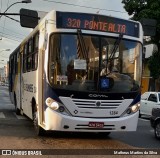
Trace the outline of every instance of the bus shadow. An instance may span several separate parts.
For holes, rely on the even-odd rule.
[[[48,138],[54,138],[54,139],[58,138],[56,139],[61,138],[72,138],[76,139],[74,138],[80,139],[78,138],[83,139],[111,139],[109,135],[105,133],[102,133],[98,132],[100,133],[96,132],[98,133],[94,132],[96,133],[88,132],[68,132],[52,131],[47,131],[44,135],[43,137]]]

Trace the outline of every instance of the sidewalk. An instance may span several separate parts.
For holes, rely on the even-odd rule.
[[[11,103],[9,95],[8,87],[6,86],[0,86],[0,110],[4,109],[2,110],[6,109],[5,110],[11,109],[9,110],[14,110],[15,109],[13,104]]]

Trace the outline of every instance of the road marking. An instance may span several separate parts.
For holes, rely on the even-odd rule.
[[[13,114],[15,115],[17,119],[28,119],[24,116],[20,115],[16,115],[16,113]]]
[[[5,116],[3,112],[0,112],[0,118],[5,118]]]

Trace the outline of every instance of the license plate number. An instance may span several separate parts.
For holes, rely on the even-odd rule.
[[[89,127],[96,128],[103,128],[104,127],[104,123],[102,122],[89,122]]]

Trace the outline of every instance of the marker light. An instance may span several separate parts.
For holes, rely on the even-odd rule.
[[[64,112],[65,110],[66,109],[62,106],[60,106],[59,109],[60,112]]]

